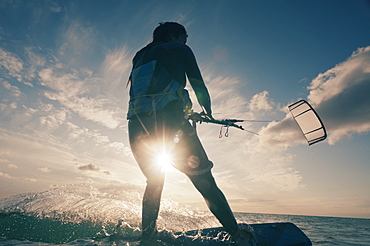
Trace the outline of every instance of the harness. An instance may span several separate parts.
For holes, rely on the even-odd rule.
[[[191,104],[190,98],[188,92],[180,83],[173,79],[166,69],[156,60],[154,60],[138,67],[132,70],[130,77],[131,80],[130,97],[127,118],[129,119],[135,116],[139,119],[138,115],[144,113],[149,115],[153,113],[154,118],[156,119],[156,112],[162,110],[171,102],[180,100],[186,105]],[[158,91],[153,93],[149,91]]]

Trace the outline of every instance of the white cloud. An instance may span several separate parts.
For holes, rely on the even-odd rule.
[[[8,106],[12,109],[14,109],[18,107],[17,104],[18,103],[13,102]]]
[[[82,117],[100,124],[106,127],[113,129],[118,127],[121,123],[121,119],[115,115],[120,114],[121,109],[115,108],[109,109],[108,102],[104,99],[95,99],[87,97],[83,97],[67,98],[59,97],[59,101],[65,106],[73,111],[77,113]]]
[[[91,47],[93,41],[96,40],[95,35],[95,31],[93,27],[85,25],[83,23],[76,21],[71,21],[64,32],[62,32],[62,36],[60,37],[61,43],[59,50],[60,56],[71,61],[68,62],[73,63],[77,59],[83,54],[90,51],[92,52]]]
[[[102,133],[102,131],[91,129],[85,127],[81,127],[70,122],[68,122],[65,137],[65,141],[67,141],[69,146],[74,149],[78,149],[80,153],[85,153],[89,156],[94,156],[94,157],[98,163],[103,163],[101,168],[111,169],[112,168],[116,170],[117,166],[113,163],[125,161],[134,162],[131,150],[129,146],[123,142],[112,141],[112,139],[116,139],[117,132],[119,136],[121,131],[117,129],[114,135],[106,135]],[[119,139],[123,141],[127,142],[123,134]],[[89,160],[79,160],[79,163],[85,163],[89,162]]]
[[[69,168],[67,164],[71,164],[75,156],[70,152],[73,152],[57,140],[49,135],[41,132],[34,136],[28,134],[13,132],[2,129],[0,129],[0,148],[7,153],[6,158],[15,165],[22,168],[22,170],[34,170],[42,163],[49,168],[64,170]]]
[[[11,85],[8,81],[5,81],[0,78],[0,82],[2,82],[3,87],[8,90],[10,90],[11,93],[14,97],[19,98],[22,94],[22,93],[18,87],[16,86]]]
[[[24,105],[17,105],[17,103],[13,102],[9,105],[8,106],[8,110],[2,112],[2,113],[7,115],[7,117],[4,117],[4,122],[8,122],[3,126],[7,125],[7,127],[14,128],[22,127],[22,128],[26,126],[32,128],[36,125],[32,123],[37,117],[38,110],[31,108],[28,107]]]
[[[92,86],[92,84],[96,84],[96,79],[90,77],[88,73],[84,72],[82,74],[76,71],[72,71],[72,73],[58,72],[56,68],[46,68],[39,72],[39,77],[40,75],[42,85],[47,86],[53,90],[49,91],[45,91],[44,94],[48,99],[59,101],[64,106],[84,118],[100,124],[112,129],[117,127],[121,123],[120,118],[114,115],[120,114],[121,109],[112,106],[109,100],[104,98],[99,98],[99,96],[93,97],[89,96],[99,93],[98,89]]]
[[[25,49],[25,53],[26,53],[28,57],[28,61],[25,65],[25,70],[26,70],[24,75],[25,79],[29,81],[35,79],[37,79],[38,71],[38,70],[43,68],[46,64],[47,63],[46,58],[46,57],[36,54],[39,48],[30,47],[26,47]],[[34,86],[32,84],[28,82],[23,82],[29,86],[32,87]]]
[[[1,103],[0,104],[0,112],[1,110],[3,114],[3,110],[4,112],[8,107],[8,105]]]
[[[48,130],[49,129],[55,129],[62,125],[66,120],[67,118],[67,113],[65,109],[63,108],[60,109],[62,110],[58,110],[54,109],[53,111],[47,111],[48,113],[47,112],[48,115],[40,117],[40,121],[41,125],[46,126]]]
[[[50,67],[44,69],[39,72],[39,75],[41,79],[41,85],[47,86],[52,89],[56,91],[64,96],[70,96],[70,97],[86,93],[88,89],[84,85],[82,80],[78,76],[77,71],[74,71],[74,73],[70,73],[58,72],[56,67],[54,68]],[[52,94],[54,93],[49,93]]]
[[[44,173],[49,173],[51,170],[47,167],[41,167],[43,168],[39,168],[37,169]]]
[[[18,166],[14,164],[8,164],[8,167],[14,169],[18,168]]]
[[[369,81],[370,73],[370,46],[364,48],[360,48],[353,53],[346,61],[341,63],[330,69],[324,73],[320,74],[313,80],[308,88],[311,90],[308,98],[313,105],[318,105],[333,98],[334,97],[353,87],[361,86],[363,83],[363,81]]]
[[[227,117],[241,117],[247,113],[246,111],[248,102],[241,94],[239,90],[241,85],[241,81],[237,77],[233,77],[217,76],[215,71],[210,70],[205,68],[202,73],[207,87],[211,96],[212,108],[213,113],[215,114],[214,117],[217,117],[217,114],[227,115]],[[191,98],[195,110],[198,111],[200,110],[195,94],[189,83],[187,88],[190,93]]]
[[[306,143],[303,135],[297,124],[294,120],[289,112],[283,120],[279,121],[274,121],[270,122],[267,126],[261,128],[258,132],[259,136],[256,140],[254,147],[253,145],[253,150],[262,153],[262,152],[279,151],[285,150],[293,145]]]
[[[352,54],[350,58],[322,74],[319,74],[312,82],[309,88],[310,92],[308,99],[317,110],[328,129],[329,135],[329,144],[333,144],[345,137],[351,136],[354,133],[364,133],[370,131],[370,46],[364,48],[360,48]]]
[[[81,143],[88,143],[90,142],[94,144],[92,145],[98,146],[96,145],[103,146],[109,143],[110,141],[108,137],[103,135],[97,130],[89,130],[88,128],[84,127],[80,127],[69,122],[66,124],[68,125],[69,135],[70,138]]]
[[[0,71],[3,70],[3,76],[6,78],[14,78],[18,81],[30,87],[34,86],[30,81],[37,79],[37,70],[42,69],[45,65],[47,63],[46,58],[49,57],[49,61],[56,59],[49,54],[44,54],[44,58],[36,53],[43,49],[39,47],[29,46],[23,48],[23,54],[21,53],[20,55],[24,55],[25,59],[23,60],[13,53],[0,48]]]
[[[22,81],[22,78],[21,73],[23,69],[23,62],[17,57],[12,53],[0,48],[0,66],[1,70],[4,70],[8,73],[4,74],[7,77],[13,77],[17,79],[18,81]]]
[[[24,180],[31,182],[37,182],[37,179],[31,178],[27,178]]]
[[[260,155],[257,162],[261,162],[264,158],[266,161],[265,165],[256,168],[252,174],[248,176],[248,182],[255,183],[258,185],[262,184],[272,186],[275,190],[286,191],[291,191],[303,188],[305,186],[301,183],[303,178],[300,173],[291,166],[293,156],[276,152],[275,155],[273,154],[266,159],[266,158]]]
[[[113,142],[109,144],[109,148],[116,151],[118,153],[124,154],[124,156],[128,156],[133,157],[130,147],[125,146],[125,144],[121,142]]]
[[[60,5],[59,6],[57,2],[51,1],[47,1],[49,2],[45,2],[45,3],[50,10],[50,11],[58,13],[62,11],[62,7]]]
[[[255,95],[254,95],[250,101],[249,108],[252,111],[268,111],[273,109],[274,104],[270,98],[268,96],[268,91],[264,91],[260,93]]]
[[[308,88],[310,92],[308,99],[318,113],[324,124],[328,132],[328,143],[333,144],[345,137],[349,137],[354,133],[364,133],[370,131],[370,46],[365,48],[361,48],[354,52],[349,59],[337,65],[333,68],[319,75],[313,80]],[[260,134],[262,136],[260,145],[261,149],[267,147],[287,148],[294,145],[305,143],[304,139],[299,129],[289,113],[287,113],[286,117],[282,120],[278,122],[272,122],[265,128],[261,129]],[[287,107],[284,107],[285,111]]]
[[[9,174],[1,172],[0,173],[0,177],[2,177],[10,179],[12,178]]]
[[[103,81],[105,88],[109,95],[113,95],[119,98],[128,99],[128,90],[125,89],[129,76],[132,64],[131,59],[132,61],[132,55],[126,46],[121,47],[123,48],[113,50],[107,53],[105,58],[101,66],[101,69],[103,76],[102,82]]]

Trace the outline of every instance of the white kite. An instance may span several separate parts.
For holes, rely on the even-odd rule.
[[[288,106],[289,109],[293,117],[297,123],[306,139],[309,145],[311,145],[324,140],[327,136],[327,134],[323,123],[316,112],[308,102],[304,100],[301,100]]]

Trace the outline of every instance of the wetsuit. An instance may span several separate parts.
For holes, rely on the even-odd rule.
[[[208,158],[204,149],[194,129],[185,117],[184,109],[192,106],[185,87],[187,77],[196,94],[199,103],[207,113],[211,115],[211,105],[208,91],[204,83],[193,53],[187,45],[173,43],[151,43],[136,54],[133,60],[133,67],[130,77],[130,98],[128,114],[129,124],[129,139],[133,154],[140,168],[147,180],[147,184],[143,199],[142,218],[143,238],[149,238],[155,231],[156,220],[158,216],[160,202],[164,181],[164,174],[161,169],[155,162],[156,155],[162,151],[171,152],[174,167],[186,174],[204,198],[211,211],[223,225],[228,232],[235,233],[238,229],[235,219],[225,197],[216,184],[211,172],[213,164]]]

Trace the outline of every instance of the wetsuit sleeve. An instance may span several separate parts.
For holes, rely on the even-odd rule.
[[[191,49],[187,46],[186,45],[185,56],[185,70],[189,81],[191,85],[195,92],[198,102],[207,115],[212,116],[211,103],[210,96],[207,88],[201,75],[201,73],[196,61],[195,57]]]

